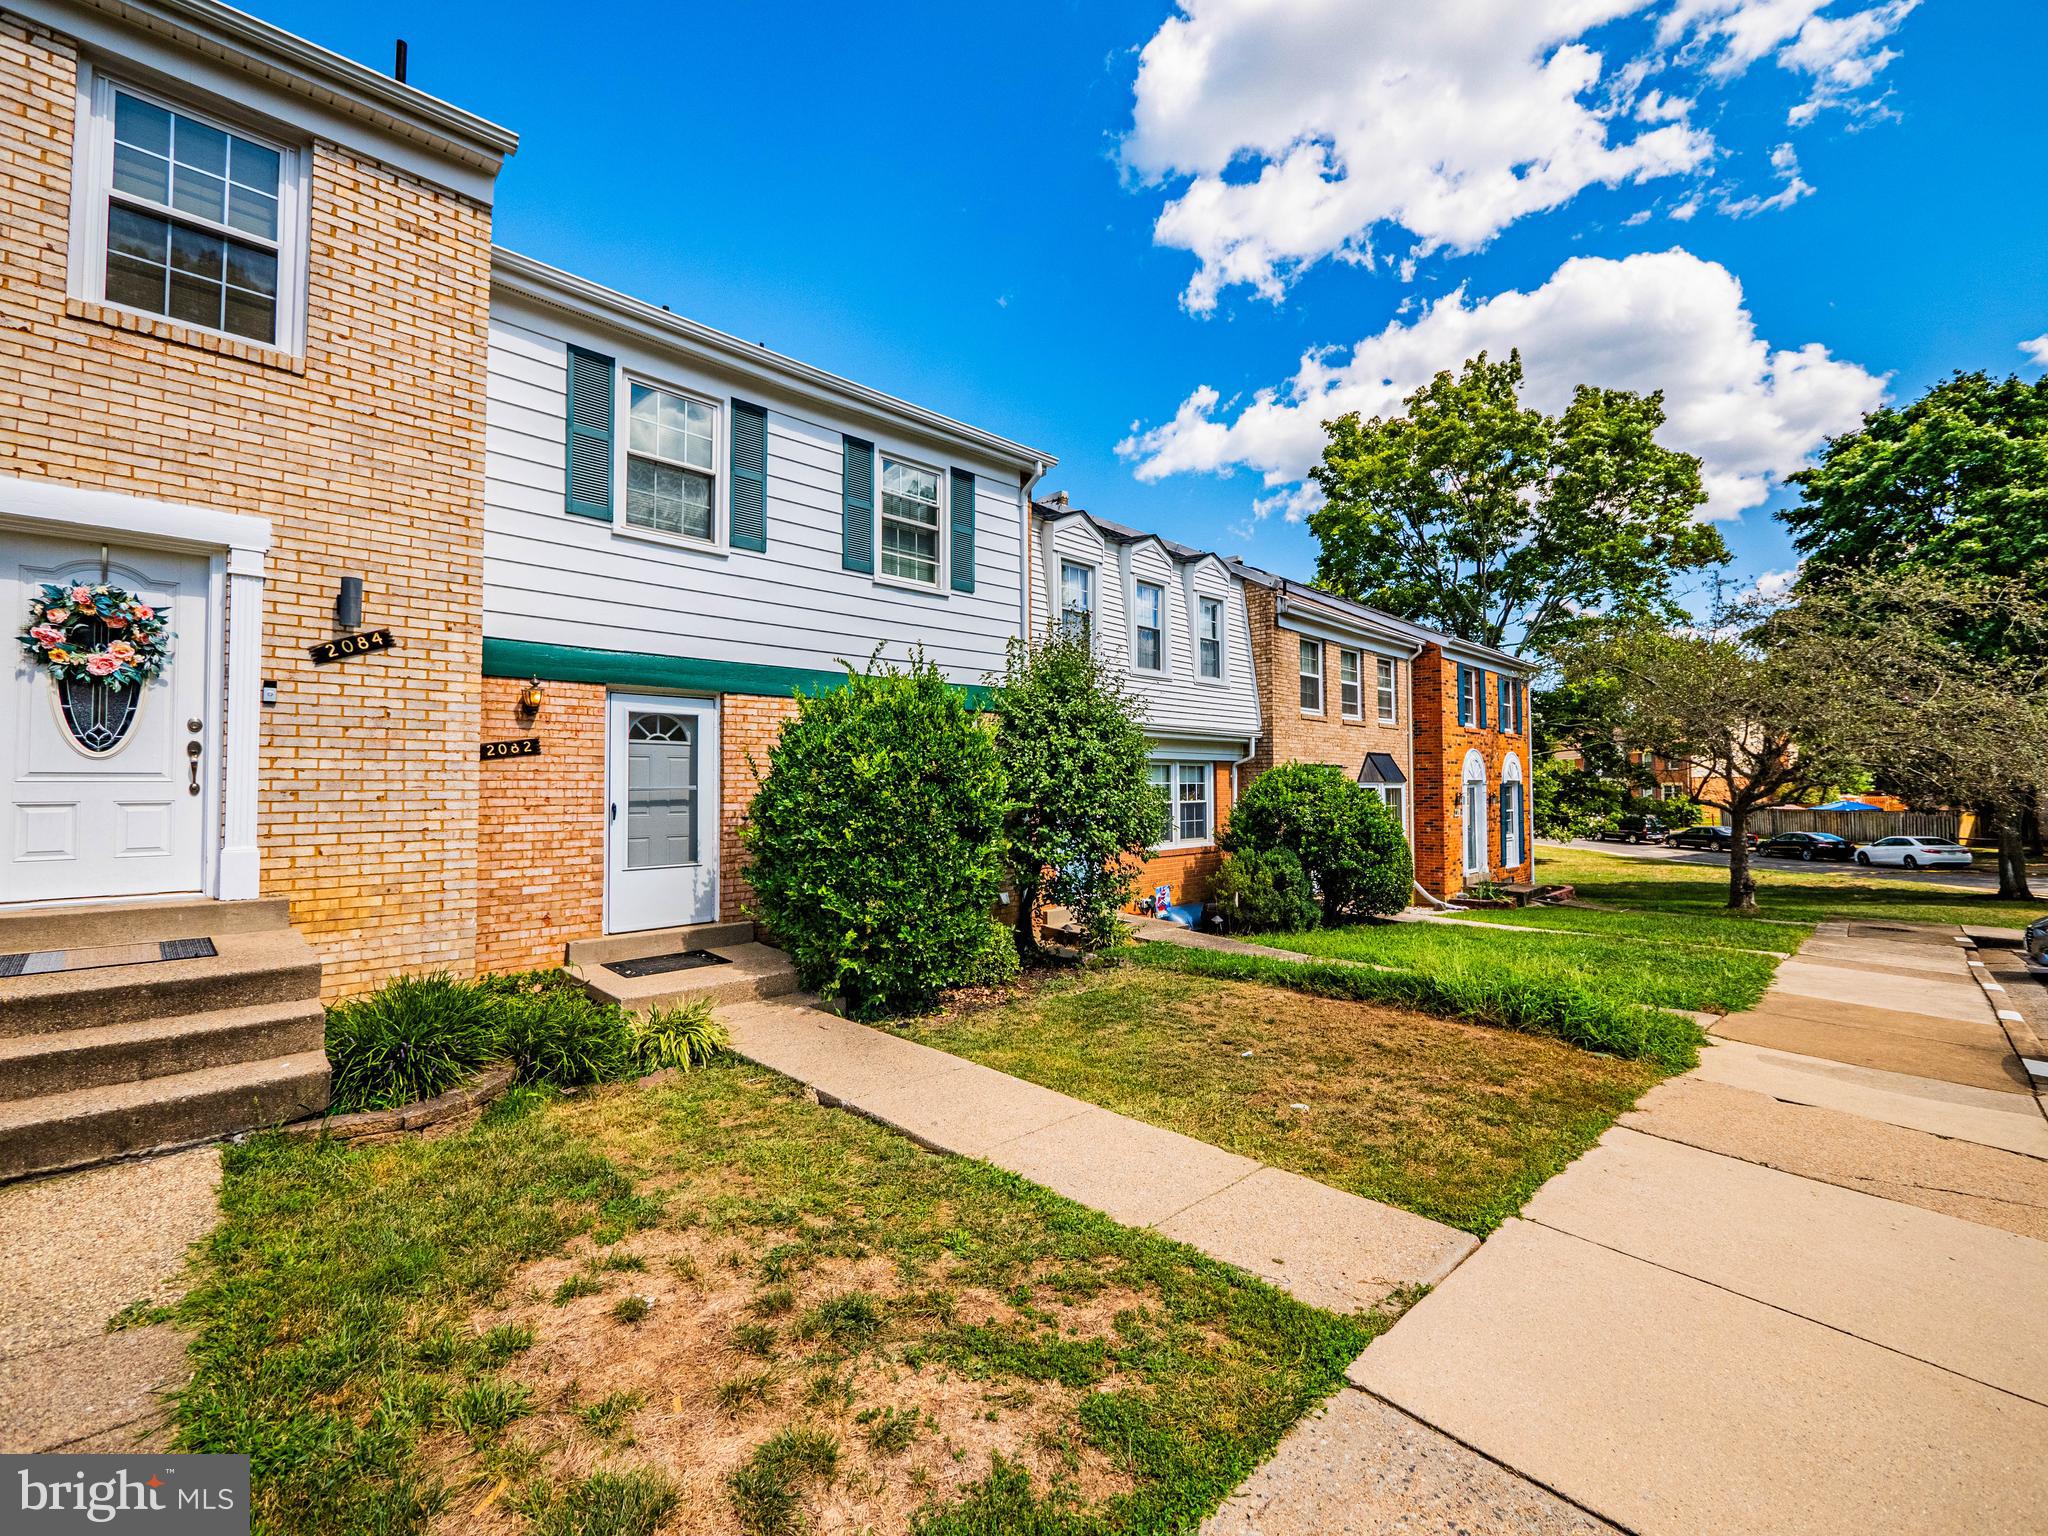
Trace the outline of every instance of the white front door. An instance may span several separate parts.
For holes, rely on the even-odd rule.
[[[1467,873],[1481,873],[1487,870],[1487,798],[1484,780],[1467,780],[1464,787],[1464,866]]]
[[[714,700],[614,693],[609,699],[606,918],[607,932],[629,932],[709,922],[717,920],[720,756],[717,706]]]
[[[152,682],[117,692],[78,682],[61,691],[46,670],[10,644],[5,702],[4,769],[7,800],[0,823],[0,903],[92,900],[110,897],[200,892],[204,878],[203,844],[220,687],[212,682],[207,601],[210,565],[205,557],[111,547],[103,576],[101,544],[0,533],[0,608],[9,642],[27,622],[30,601],[44,585],[112,584],[138,594],[170,616],[169,663]]]

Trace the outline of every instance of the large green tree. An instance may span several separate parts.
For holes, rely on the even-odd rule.
[[[1815,465],[1789,478],[1801,500],[1779,513],[1804,559],[1798,586],[1803,593],[1824,593],[1847,578],[1924,571],[1961,589],[2004,591],[2007,599],[1997,604],[1968,603],[1950,611],[1946,638],[1985,666],[2018,675],[2039,660],[2035,639],[2048,603],[2048,376],[2033,382],[1958,372],[1906,406],[1880,408],[1856,430],[1828,441]],[[2022,824],[2046,785],[2008,775],[1998,788],[1970,774],[1953,777],[1982,785],[1975,805],[1998,839],[2001,895],[2026,895]]]
[[[1328,443],[1312,476],[1326,502],[1308,521],[1320,544],[1317,573],[1321,587],[1480,643],[1542,656],[1587,612],[1646,619],[1677,617],[1672,583],[1679,574],[1723,563],[1730,557],[1718,532],[1694,517],[1704,500],[1699,460],[1655,441],[1665,419],[1662,396],[1580,385],[1563,413],[1554,417],[1522,404],[1520,353],[1495,363],[1482,352],[1458,373],[1442,372],[1404,401],[1404,415],[1362,419],[1354,412],[1327,423]]]

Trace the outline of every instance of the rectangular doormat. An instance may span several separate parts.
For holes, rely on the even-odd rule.
[[[212,957],[218,953],[211,938],[179,938],[130,944],[0,954],[0,978],[86,970],[107,967]]]
[[[605,963],[605,968],[623,977],[637,978],[713,965],[729,964],[728,958],[702,948],[674,953]]]

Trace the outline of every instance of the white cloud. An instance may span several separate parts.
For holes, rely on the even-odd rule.
[[[1777,602],[1788,595],[1799,574],[1798,567],[1789,569],[1763,572],[1741,597],[1768,604]]]
[[[1564,205],[1586,189],[1702,172],[1717,154],[1712,134],[1690,122],[1698,88],[1726,82],[1766,57],[1812,84],[1791,118],[1796,127],[1828,106],[1849,106],[1896,54],[1884,43],[1919,0],[1894,0],[1833,16],[1833,0],[1183,0],[1142,49],[1122,162],[1142,184],[1169,189],[1154,231],[1156,243],[1189,251],[1198,263],[1182,297],[1189,310],[1206,314],[1232,286],[1277,301],[1298,272],[1328,258],[1354,264],[1480,249],[1515,220]],[[1585,41],[1597,32],[1617,63]],[[1756,212],[1785,203],[1758,198]]]
[[[2048,332],[2020,343],[2018,348],[2035,364],[2048,367]]]
[[[1784,209],[1813,194],[1814,188],[1802,178],[1795,148],[1789,143],[1780,143],[1770,153],[1770,163],[1780,182],[1780,190],[1770,195],[1753,194],[1739,199],[1723,199],[1719,205],[1720,211],[1731,217],[1742,218],[1753,217],[1760,213]]]
[[[1695,217],[1701,206],[1700,196],[1694,195],[1670,209],[1668,217],[1677,222],[1686,222]]]
[[[1321,422],[1353,410],[1367,416],[1399,413],[1404,397],[1439,370],[1454,369],[1483,349],[1498,358],[1519,346],[1525,364],[1525,400],[1547,411],[1561,411],[1577,383],[1664,393],[1669,420],[1660,440],[1703,458],[1709,518],[1729,519],[1765,500],[1773,481],[1799,467],[1827,436],[1851,428],[1884,397],[1884,379],[1813,344],[1777,348],[1758,334],[1736,278],[1719,264],[1674,249],[1620,259],[1578,258],[1567,261],[1540,287],[1470,300],[1462,288],[1352,346],[1347,357],[1328,347],[1304,354],[1292,379],[1229,408],[1209,385],[1194,390],[1167,423],[1133,432],[1117,448],[1144,481],[1179,473],[1259,472],[1268,493],[1253,505],[1259,514],[1305,512],[1302,485],[1324,442]]]
[[[1708,161],[1712,139],[1684,121],[1683,102],[1658,100],[1663,123],[1633,133],[1601,111],[1602,56],[1578,40],[1592,28],[1639,10],[1653,0],[1460,0],[1423,6],[1404,0],[1186,0],[1142,50],[1131,129],[1123,144],[1124,163],[1147,183],[1189,178],[1156,222],[1156,241],[1193,252],[1200,264],[1183,297],[1191,311],[1210,311],[1225,288],[1242,283],[1264,298],[1278,298],[1294,272],[1325,257],[1370,265],[1376,227],[1396,224],[1415,237],[1407,254],[1475,250],[1519,217],[1563,204],[1585,188],[1692,171]]]

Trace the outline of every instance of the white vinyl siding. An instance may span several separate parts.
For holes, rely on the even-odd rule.
[[[487,417],[484,574],[486,634],[494,638],[836,673],[843,658],[861,661],[878,646],[898,663],[916,643],[952,682],[973,685],[1004,666],[1006,641],[1018,632],[1022,547],[1017,471],[945,440],[893,441],[871,423],[835,420],[796,391],[782,394],[759,379],[727,379],[693,358],[559,323],[552,311],[498,302],[492,315]],[[767,409],[767,549],[757,552],[636,536],[626,525],[564,515],[566,343],[614,356],[630,376],[661,379],[690,396],[717,403],[722,451],[734,396]],[[913,586],[842,570],[843,433],[876,439],[879,457],[976,470],[976,587],[973,593]]]

